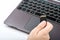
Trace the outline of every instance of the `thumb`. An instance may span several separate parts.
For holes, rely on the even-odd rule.
[[[31,33],[36,33],[36,34],[45,27],[46,23],[46,21],[42,21],[39,25],[32,30]]]
[[[47,22],[47,26],[38,33],[40,34],[41,33],[46,34],[44,33],[48,33],[53,29],[53,25],[49,22]]]

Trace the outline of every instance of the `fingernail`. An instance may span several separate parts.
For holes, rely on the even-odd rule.
[[[45,20],[41,22],[47,22]]]
[[[45,23],[47,22],[45,20],[40,23],[40,24]]]

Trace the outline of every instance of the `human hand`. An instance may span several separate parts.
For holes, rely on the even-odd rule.
[[[36,28],[34,28],[29,35],[28,40],[49,40],[50,39],[49,33],[52,30],[53,26],[51,23],[47,22],[47,25],[46,25],[46,21],[41,22]],[[45,27],[46,26],[46,27]]]

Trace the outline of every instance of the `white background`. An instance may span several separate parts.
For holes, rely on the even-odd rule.
[[[55,1],[60,2],[60,0],[52,0]]]
[[[27,37],[28,35],[24,33],[14,29],[10,28],[6,25],[5,26],[4,21],[10,14],[18,5],[22,0],[0,0],[0,40],[27,40]]]

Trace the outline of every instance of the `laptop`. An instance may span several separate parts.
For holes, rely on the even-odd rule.
[[[44,12],[45,13],[47,17],[46,16],[47,20],[47,21],[51,22],[54,26],[53,30],[50,32],[50,35],[51,39],[49,40],[60,40],[60,3],[56,1],[52,0],[22,0],[22,1],[14,10],[8,17],[5,21],[4,23],[8,25],[8,26],[16,29],[24,32],[29,34],[33,28],[34,28],[39,24],[41,19],[40,18],[40,14],[41,16]]]

